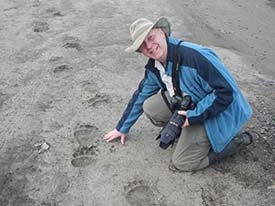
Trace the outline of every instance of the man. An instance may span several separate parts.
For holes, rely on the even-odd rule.
[[[139,52],[148,57],[149,59],[145,67],[145,75],[131,99],[115,129],[104,136],[104,139],[108,142],[120,137],[123,145],[126,140],[126,135],[131,127],[143,112],[151,121],[155,126],[164,126],[169,120],[174,112],[169,109],[171,105],[171,101],[175,94],[175,86],[173,85],[172,70],[176,54],[179,58],[178,67],[178,79],[180,92],[185,95],[187,94],[191,96],[196,105],[195,110],[179,111],[177,113],[186,116],[184,124],[176,145],[173,151],[171,164],[168,168],[174,171],[193,171],[202,169],[231,155],[237,151],[243,146],[252,143],[252,136],[247,132],[239,134],[238,133],[252,115],[252,110],[238,87],[236,82],[225,66],[213,51],[207,48],[187,42],[180,42],[180,40],[170,37],[171,30],[170,24],[166,18],[160,18],[154,23],[146,19],[142,18],[135,21],[130,27],[130,32],[133,44],[126,49],[127,52]]]

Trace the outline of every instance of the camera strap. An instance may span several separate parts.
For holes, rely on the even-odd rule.
[[[184,41],[179,41],[176,47],[176,49],[174,55],[173,63],[172,68],[172,79],[173,89],[175,93],[176,96],[178,96],[182,97],[182,93],[180,89],[179,82],[179,77],[178,73],[180,60],[180,55],[178,53],[179,48],[180,44]]]

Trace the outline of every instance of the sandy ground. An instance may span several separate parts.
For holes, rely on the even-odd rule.
[[[0,206],[7,206],[144,206],[196,206],[259,205],[270,206],[275,204],[275,112],[274,107],[275,95],[274,72],[275,58],[275,0],[221,0],[217,1],[177,0],[170,3],[166,0],[139,1],[121,0],[104,1],[96,0],[59,0],[55,1],[23,0],[0,0],[0,72]],[[235,77],[254,110],[254,115],[245,129],[251,131],[255,137],[254,143],[222,163],[196,173],[172,173],[167,168],[170,156],[170,151],[161,150],[154,138],[160,129],[153,127],[143,115],[130,131],[128,140],[123,147],[118,141],[106,144],[101,137],[115,126],[131,95],[143,75],[145,58],[137,54],[128,54],[123,51],[130,44],[129,31],[129,24],[139,17],[144,17],[154,20],[160,16],[166,16],[171,22],[173,36],[209,46],[218,53]]]

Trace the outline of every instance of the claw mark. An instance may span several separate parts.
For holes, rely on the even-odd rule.
[[[68,65],[64,65],[66,64],[62,65],[61,65],[54,68],[53,72],[55,73],[59,73],[65,71],[71,70],[74,68]]]
[[[49,24],[45,22],[34,22],[33,25],[34,26],[33,29],[34,32],[45,32],[49,30]]]
[[[79,42],[81,41],[78,38],[70,36],[65,36],[63,42],[63,46],[66,48],[73,48],[79,51],[83,50],[82,49],[82,48]]]
[[[48,60],[51,62],[55,62],[60,60],[64,58],[63,57],[57,56],[53,56]]]
[[[62,13],[55,8],[47,8],[49,9],[45,9],[47,10],[45,11],[53,16],[60,16],[58,17],[64,16]]]
[[[79,51],[83,50],[82,49],[81,45],[79,43],[75,42],[68,42],[64,44],[64,47],[67,48],[74,48]]]
[[[102,102],[107,102],[108,100],[108,98],[104,95],[96,93],[94,97],[93,97],[88,100],[87,101],[90,107],[91,106],[96,106],[97,103]]]

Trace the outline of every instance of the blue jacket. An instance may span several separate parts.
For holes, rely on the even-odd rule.
[[[182,42],[177,50],[180,57],[180,67],[179,71],[180,89],[185,93],[190,95],[197,106],[194,110],[188,110],[187,115],[190,125],[199,124],[204,124],[208,137],[214,151],[218,152],[222,151],[225,147],[239,131],[249,119],[252,115],[252,111],[248,103],[239,88],[233,77],[225,66],[214,52],[208,48],[187,42]],[[165,85],[161,80],[159,72],[155,67],[155,60],[149,59],[145,67],[145,75],[133,95],[116,128],[119,132],[127,133],[132,126],[143,112],[142,106],[144,101],[149,97],[157,93],[161,89],[166,90]],[[167,75],[171,76],[173,58],[179,40],[169,37],[167,38],[168,49],[167,62],[165,70]]]

